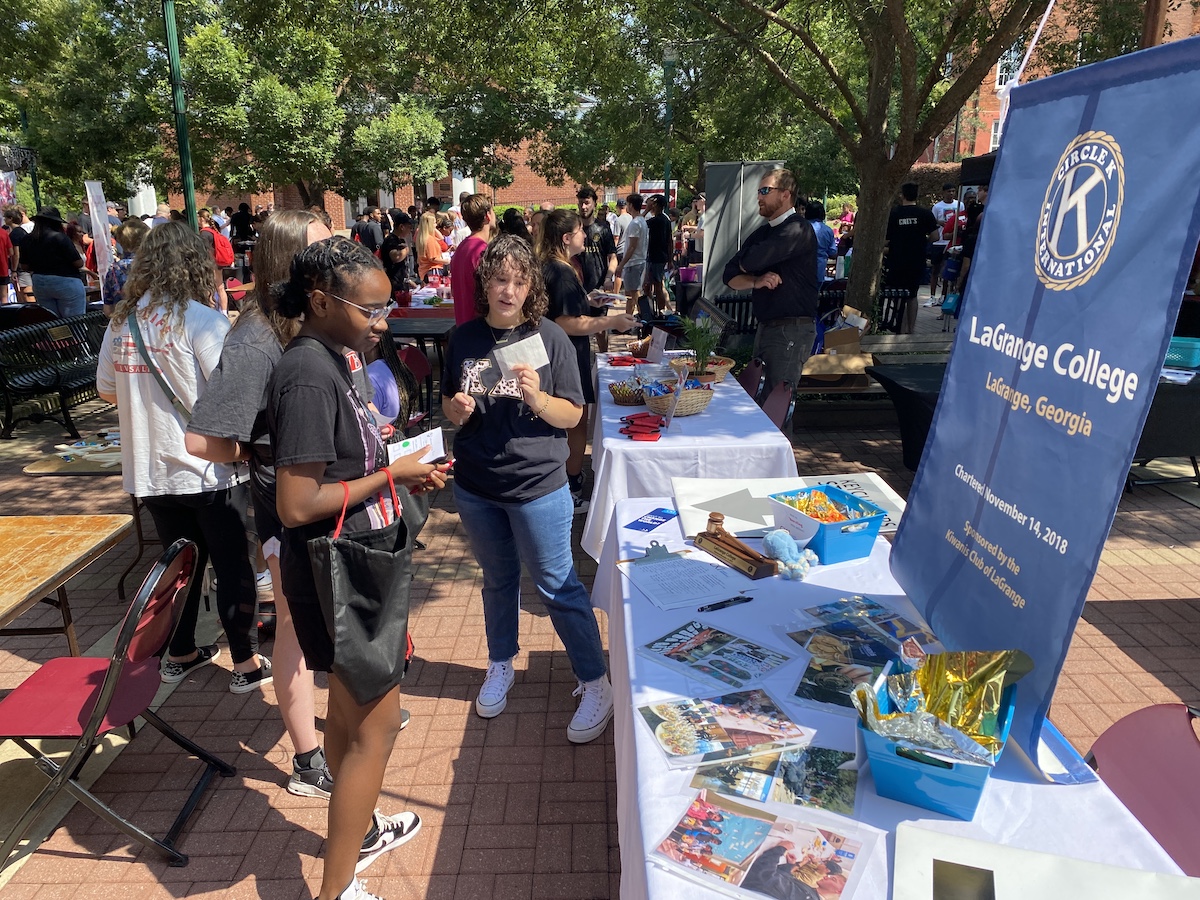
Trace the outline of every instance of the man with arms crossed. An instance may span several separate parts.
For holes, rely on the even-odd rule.
[[[811,226],[795,209],[795,178],[789,170],[778,167],[761,177],[757,198],[759,214],[767,222],[750,236],[724,269],[723,282],[733,290],[750,290],[754,314],[758,321],[753,353],[765,363],[764,399],[776,383],[787,381],[795,387],[814,343],[818,301],[816,236]]]

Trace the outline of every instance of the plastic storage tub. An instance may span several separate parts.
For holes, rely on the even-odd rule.
[[[801,547],[807,547],[815,552],[822,564],[838,563],[869,556],[886,515],[883,509],[868,501],[831,486],[820,486],[770,495],[776,526],[785,528]],[[809,494],[815,491],[821,491],[832,500],[855,510],[865,513],[863,517],[842,522],[822,523],[789,506],[783,499]]]
[[[859,719],[857,729],[859,738],[869,762],[877,793],[881,796],[965,820],[972,820],[993,767],[966,763],[951,763],[917,754],[900,747],[890,740],[867,729]],[[1003,692],[999,714],[999,737],[1006,742],[1011,727],[1015,705],[1016,686],[1012,685]],[[878,695],[881,713],[891,712],[891,705],[884,686]],[[996,756],[997,762],[1004,747]]]

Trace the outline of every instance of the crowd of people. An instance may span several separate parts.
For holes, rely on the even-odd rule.
[[[391,748],[409,719],[398,694],[408,654],[392,660],[394,678],[368,689],[338,663],[327,591],[310,557],[312,543],[343,529],[362,534],[398,526],[410,554],[428,513],[428,494],[447,486],[450,461],[389,455],[388,444],[402,439],[420,391],[387,330],[387,315],[418,287],[447,284],[456,319],[441,375],[441,412],[455,428],[453,501],[483,578],[482,596],[488,659],[474,709],[483,719],[502,715],[517,677],[521,571],[524,564],[566,650],[580,699],[566,731],[569,741],[582,744],[601,736],[613,716],[612,692],[597,622],[572,560],[571,519],[589,508],[583,478],[593,381],[593,347],[670,309],[669,272],[703,253],[705,196],[681,213],[659,195],[628,194],[610,207],[587,184],[578,189],[576,208],[509,208],[499,217],[487,195],[464,192],[448,209],[434,196],[405,210],[365,207],[345,237],[334,237],[324,210],[200,209],[198,232],[165,204],[152,216],[125,216],[115,203],[106,210],[113,256],[102,281],[109,328],[99,354],[97,393],[118,407],[124,489],[144,503],[164,544],[186,537],[198,546],[197,572],[211,562],[216,607],[232,661],[229,691],[242,695],[273,684],[293,754],[285,789],[296,795],[329,799],[328,836],[319,900],[370,898],[356,878],[376,857],[409,841],[422,825],[413,811],[376,809]],[[821,203],[799,198],[793,173],[777,168],[763,176],[756,195],[763,226],[750,235],[721,273],[730,289],[750,291],[758,324],[753,353],[765,361],[767,381],[796,382],[814,337],[818,293],[836,258],[853,249],[854,210],[845,206],[834,233]],[[20,206],[5,207],[0,252],[15,290],[61,317],[85,312],[85,279],[98,277],[91,212],[86,205],[71,221],[47,206],[30,219]],[[932,212],[916,205],[915,186],[906,185],[888,227],[888,282],[915,291],[930,243],[946,226],[967,237],[954,287],[965,281],[983,201],[958,202],[952,188]],[[182,617],[162,660],[160,679],[175,684],[219,658],[222,648],[196,640],[203,578],[196,576],[183,601]],[[544,347],[548,365],[499,370],[494,350],[534,339]],[[221,274],[240,254],[252,260],[254,286],[241,304],[231,303]],[[268,598],[276,612],[272,660],[258,651],[258,609]],[[329,702],[323,733],[317,730],[313,672],[328,672]]]
[[[448,485],[449,460],[420,461],[421,452],[389,460],[388,444],[401,439],[419,389],[388,334],[387,318],[401,296],[434,273],[451,279],[458,324],[450,339],[441,378],[443,415],[455,428],[453,497],[473,554],[481,566],[488,660],[474,710],[484,719],[501,715],[517,677],[521,566],[527,567],[575,671],[578,706],[566,729],[569,741],[582,744],[601,736],[613,716],[613,702],[601,637],[586,589],[574,569],[570,520],[583,507],[582,474],[591,386],[591,336],[635,327],[637,319],[597,301],[626,261],[590,187],[580,190],[579,209],[539,209],[521,234],[502,229],[487,197],[475,193],[444,214],[431,202],[415,217],[399,210],[367,209],[348,238],[332,236],[326,216],[305,209],[272,212],[242,231],[232,216],[202,210],[199,231],[169,216],[154,225],[132,216],[112,225],[115,261],[105,274],[110,322],[98,356],[97,391],[116,406],[120,423],[123,486],[147,507],[164,545],[183,537],[197,544],[197,573],[211,563],[217,612],[232,660],[229,691],[243,695],[273,684],[293,753],[285,787],[293,794],[330,800],[320,900],[370,897],[356,878],[376,857],[409,841],[422,827],[416,812],[377,809],[392,744],[409,719],[398,694],[408,654],[390,660],[394,676],[381,685],[339,665],[338,642],[328,623],[329,591],[312,564],[310,544],[345,529],[357,535],[396,526],[410,555],[429,510],[426,495]],[[182,617],[161,661],[161,681],[176,684],[219,659],[224,648],[196,637],[204,580],[196,574],[182,602]],[[64,292],[57,282],[86,267],[56,210],[42,208],[31,231],[59,251],[62,274],[34,268],[32,286],[38,303]],[[253,287],[234,316],[221,300],[222,266],[230,251],[242,241],[252,242]],[[491,361],[493,349],[531,338],[542,342],[550,364],[537,370],[517,365],[507,378]],[[257,609],[265,591],[276,607],[273,659],[259,652]],[[323,731],[315,718],[314,672],[328,672],[329,700]],[[640,212],[640,196],[625,201]]]

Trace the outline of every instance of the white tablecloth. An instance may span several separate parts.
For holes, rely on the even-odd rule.
[[[594,559],[599,559],[615,503],[626,498],[672,495],[671,477],[731,478],[736,477],[794,477],[797,473],[793,449],[788,439],[769,419],[732,377],[714,387],[715,395],[703,413],[676,418],[657,442],[639,442],[619,433],[621,417],[647,409],[643,407],[624,407],[614,404],[607,385],[631,377],[633,369],[597,365],[597,420],[593,433],[594,488],[580,546]]]
[[[673,696],[708,696],[721,690],[635,654],[634,649],[690,619],[693,609],[664,612],[649,602],[612,567],[611,562],[656,539],[674,550],[685,546],[677,518],[648,533],[623,529],[624,525],[670,500],[661,497],[618,502],[594,589],[594,603],[609,610],[610,671],[614,691],[619,835],[622,863],[621,900],[687,897],[692,900],[727,896],[695,885],[646,862],[647,852],[672,828],[689,804],[691,771],[669,770],[649,731],[634,721],[634,707]],[[893,832],[900,821],[915,820],[923,827],[1006,845],[1131,868],[1179,874],[1178,867],[1102,782],[1079,785],[1050,785],[1042,782],[1020,753],[1008,751],[990,779],[973,822],[965,822],[878,797],[868,774],[859,778],[857,817],[867,824]],[[702,619],[779,649],[799,650],[771,632],[771,624],[787,622],[790,609],[805,608],[853,593],[865,593],[898,610],[912,609],[888,570],[889,543],[880,538],[869,560],[815,568],[808,581],[798,584],[775,579],[752,582],[754,602],[703,615]],[[854,718],[797,707],[798,720],[817,729],[817,745],[854,751]],[[890,896],[891,855],[895,840],[879,841],[854,900],[881,900]],[[799,678],[805,654],[762,682],[782,702]],[[799,818],[809,811],[795,806]]]

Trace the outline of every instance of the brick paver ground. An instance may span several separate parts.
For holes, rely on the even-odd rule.
[[[618,897],[620,864],[616,828],[615,763],[611,732],[588,746],[572,746],[565,740],[574,684],[562,647],[534,593],[527,590],[517,679],[507,712],[488,722],[475,717],[471,704],[482,678],[486,658],[477,569],[458,526],[449,491],[437,497],[419,556],[411,625],[419,654],[403,690],[413,723],[398,738],[385,783],[381,808],[411,807],[426,823],[413,843],[380,859],[365,875],[369,888],[389,900],[410,898],[571,899]],[[238,767],[237,777],[217,780],[180,843],[193,861],[174,870],[78,806],[3,887],[1,900],[190,897],[257,898],[272,900],[307,898],[317,885],[325,822],[325,803],[289,796],[282,787],[291,754],[270,687],[260,694],[230,695],[226,654],[219,665],[201,670],[170,695],[161,712],[166,718]],[[1050,717],[1081,752],[1113,721],[1139,707],[1165,701],[1200,701],[1200,510],[1152,486],[1125,493],[1056,694]],[[20,468],[61,438],[53,425],[25,426],[12,442],[0,442],[0,485],[6,514],[128,511],[118,478],[31,478]],[[165,831],[195,769],[173,746],[147,729],[98,780],[95,792],[151,830]],[[910,485],[896,429],[796,433],[794,441],[800,472],[876,470],[903,495]],[[70,584],[81,644],[88,647],[115,624],[122,612],[114,582],[134,552],[129,540]],[[0,691],[10,690],[42,661],[66,650],[62,638],[0,638]],[[115,415],[99,408],[80,420],[88,433],[115,425]],[[56,613],[49,609],[29,614],[22,623],[52,622]],[[582,556],[580,572],[589,583],[595,566]],[[318,690],[318,715],[323,713],[325,690]]]

